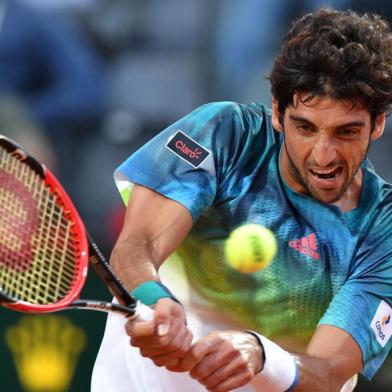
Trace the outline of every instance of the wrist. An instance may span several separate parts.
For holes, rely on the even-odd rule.
[[[294,357],[288,352],[282,349],[281,347],[265,337],[252,331],[246,331],[254,336],[261,347],[262,355],[261,359],[262,363],[261,370],[255,377],[261,384],[266,392],[291,392],[295,390],[299,381],[299,372]]]
[[[265,356],[264,349],[262,343],[258,334],[250,330],[245,330],[244,332],[251,335],[254,339],[257,344],[258,349],[259,365],[255,370],[255,374],[257,374],[263,370],[265,361]]]
[[[168,288],[159,281],[146,281],[135,288],[131,293],[134,297],[144,304],[150,306],[156,304],[160,299],[165,298],[169,298],[179,303],[180,303],[178,299],[174,296]]]

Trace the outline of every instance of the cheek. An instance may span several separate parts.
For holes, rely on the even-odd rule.
[[[370,143],[364,142],[359,142],[357,143],[352,143],[345,146],[341,150],[341,156],[343,160],[344,160],[352,166],[357,166],[366,158],[370,145]]]
[[[311,148],[306,141],[301,138],[293,138],[286,140],[286,149],[292,161],[300,165],[306,162],[308,158],[311,154],[312,149]]]

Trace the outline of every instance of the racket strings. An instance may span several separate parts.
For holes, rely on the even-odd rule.
[[[0,289],[11,298],[31,303],[44,305],[58,302],[70,292],[75,278],[77,263],[78,245],[72,230],[72,223],[57,196],[48,188],[43,179],[26,164],[11,155],[0,147]]]

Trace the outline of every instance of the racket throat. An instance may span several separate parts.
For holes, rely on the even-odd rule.
[[[75,300],[64,309],[79,309],[92,310],[106,312],[113,312],[121,314],[127,317],[133,316],[135,312],[135,306],[125,306],[118,304],[99,301],[89,300]]]

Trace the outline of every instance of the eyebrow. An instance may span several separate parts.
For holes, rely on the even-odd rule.
[[[358,120],[354,121],[352,121],[345,123],[341,124],[336,128],[353,127],[361,127],[366,125],[366,122],[362,120]],[[317,128],[315,124],[311,121],[304,117],[298,115],[292,114],[290,114],[289,117],[293,121],[305,123]]]

